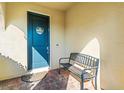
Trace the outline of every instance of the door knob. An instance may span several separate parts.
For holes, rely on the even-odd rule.
[[[47,45],[46,50],[47,48],[47,54],[49,54],[49,47]]]

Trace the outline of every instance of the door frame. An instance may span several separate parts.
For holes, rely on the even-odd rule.
[[[29,55],[29,53],[33,54],[32,53],[30,49],[30,45],[31,47],[32,45],[33,44],[29,43],[31,38],[28,37],[29,35],[28,31],[29,31],[31,27],[30,28],[29,22],[30,24],[30,17],[28,17],[32,14],[38,16],[44,17],[48,17],[48,22],[49,20],[48,25],[48,33],[49,41],[48,39],[49,47],[49,52],[50,52],[48,56],[49,56],[49,68],[51,68],[51,38],[50,34],[51,36],[50,32],[50,28],[51,30],[50,25],[50,16],[43,13],[39,13],[30,11],[27,11],[27,69],[28,71],[31,70],[35,70],[31,67],[32,65],[32,56]],[[41,69],[39,68],[34,68],[37,69]]]

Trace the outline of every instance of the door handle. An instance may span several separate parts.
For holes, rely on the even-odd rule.
[[[49,47],[47,45],[46,50],[47,48],[47,54],[49,54]]]

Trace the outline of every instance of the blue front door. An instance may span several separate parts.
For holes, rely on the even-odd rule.
[[[48,67],[49,65],[49,51],[50,53],[49,48],[49,17],[47,16],[42,15],[34,13],[28,12],[28,67],[29,71],[31,69],[37,68]]]

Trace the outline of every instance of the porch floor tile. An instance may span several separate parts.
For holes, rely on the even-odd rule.
[[[21,77],[7,80],[3,81],[0,81],[0,89],[3,90],[80,90],[80,82],[69,73],[69,72],[62,69],[61,70],[61,74],[58,74],[58,70],[56,69],[54,70],[52,70],[47,73],[45,77],[41,80],[36,81],[32,82],[25,82],[21,80]],[[85,85],[85,89],[92,90],[94,90],[94,88],[91,83],[92,82],[86,82]]]

